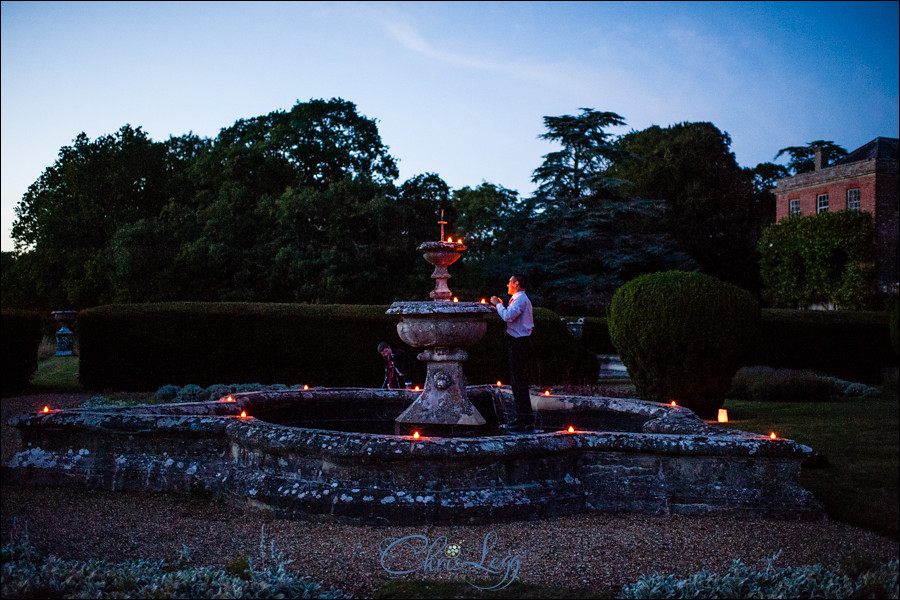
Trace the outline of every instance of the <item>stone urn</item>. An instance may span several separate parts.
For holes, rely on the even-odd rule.
[[[70,327],[74,322],[78,311],[66,310],[64,311],[56,311],[50,312],[54,319],[60,324],[60,328],[56,334],[56,356],[74,356],[74,334]]]

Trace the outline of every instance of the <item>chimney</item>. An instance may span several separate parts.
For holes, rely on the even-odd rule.
[[[821,148],[816,148],[814,155],[814,170],[819,171],[826,166],[823,151]]]

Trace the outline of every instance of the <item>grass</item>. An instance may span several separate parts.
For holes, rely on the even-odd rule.
[[[51,355],[39,360],[37,371],[33,377],[26,393],[75,392],[85,391],[78,381],[79,360],[77,356],[59,356]]]
[[[825,403],[756,402],[727,400],[725,406],[729,415],[729,428],[764,434],[775,431],[778,436],[788,438],[809,446],[827,457],[829,465],[823,468],[804,469],[801,475],[801,484],[819,499],[831,519],[851,524],[894,539],[900,539],[898,528],[898,507],[900,503],[900,441],[898,437],[900,404],[895,397],[877,399],[852,399]]]

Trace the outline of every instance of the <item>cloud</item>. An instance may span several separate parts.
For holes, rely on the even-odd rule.
[[[389,36],[408,50],[415,53],[451,66],[510,75],[531,80],[547,86],[562,86],[575,91],[583,90],[584,86],[580,78],[570,74],[572,67],[563,65],[549,65],[516,61],[498,61],[440,49],[425,39],[415,27],[403,20],[384,21],[384,26]]]

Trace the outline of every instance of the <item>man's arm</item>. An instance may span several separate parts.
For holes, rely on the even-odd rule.
[[[525,311],[525,303],[520,298],[512,299],[507,307],[505,307],[501,304],[496,305],[496,309],[499,316],[506,322],[514,320]]]

